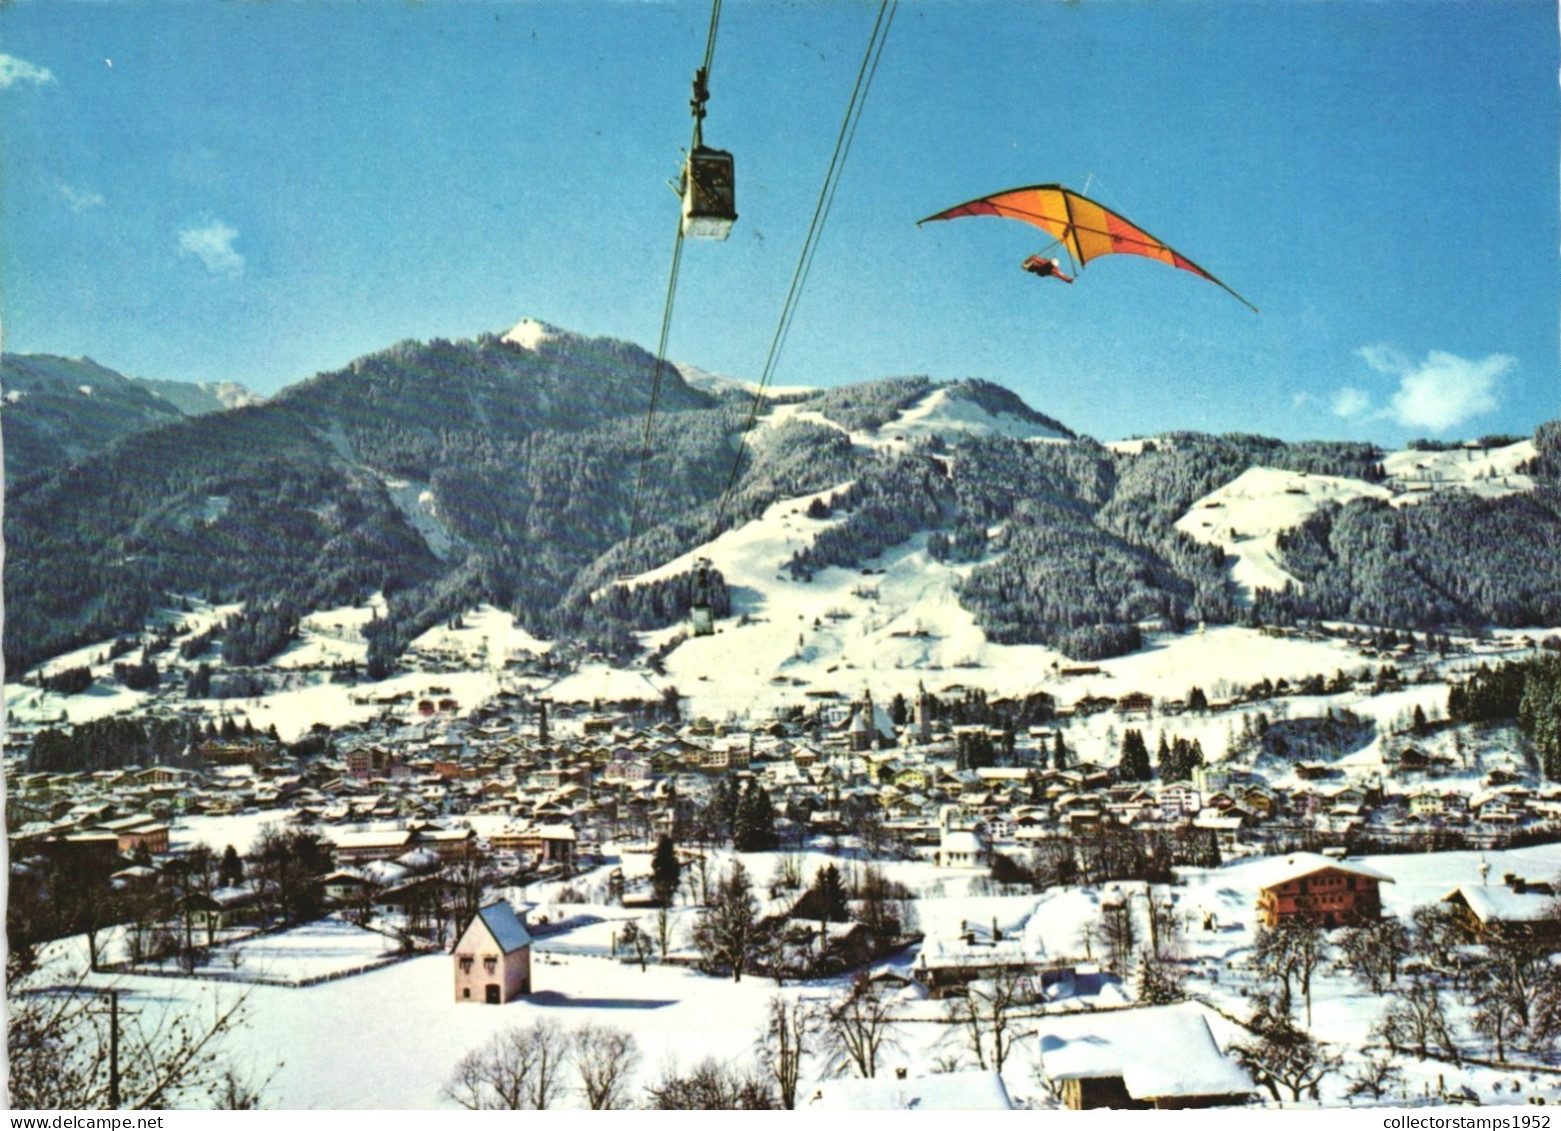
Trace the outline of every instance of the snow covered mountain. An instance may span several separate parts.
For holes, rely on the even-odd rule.
[[[581,644],[621,661],[658,648],[675,679],[740,683],[738,670],[703,638],[670,647],[688,612],[687,574],[697,556],[715,563],[724,632],[743,631],[747,687],[883,665],[932,671],[981,665],[1005,648],[1033,667],[1132,655],[1152,625],[1231,624],[1255,607],[1265,618],[1334,617],[1398,626],[1561,624],[1561,568],[1548,548],[1561,538],[1555,427],[1504,449],[1386,455],[1365,444],[1311,444],[1183,434],[1106,449],[987,381],[900,377],[832,388],[775,390],[752,435],[738,436],[749,387],[682,367],[665,368],[647,463],[640,466],[655,358],[638,346],[526,320],[474,341],[405,342],[289,388],[269,402],[131,434],[66,474],[7,488],[6,657],[18,669],[141,625],[172,594],[245,609],[245,654],[263,658],[312,613],[389,593],[381,621],[365,633],[365,663],[382,675],[394,671],[408,645],[455,613],[485,604],[513,610],[533,638]],[[1500,537],[1504,558],[1471,551],[1463,542]],[[1369,549],[1391,538],[1396,557]]]
[[[191,416],[224,411],[264,403],[265,397],[250,390],[240,383],[229,381],[207,382],[186,382],[134,377],[129,377],[132,383],[167,401],[184,414]]]
[[[0,412],[4,418],[6,479],[13,483],[41,476],[93,456],[126,435],[172,423],[186,416],[221,411],[262,400],[237,383],[200,384],[128,377],[87,358],[65,358],[48,355],[7,355],[0,359]]]

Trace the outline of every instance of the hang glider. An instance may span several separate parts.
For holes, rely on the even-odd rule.
[[[1024,221],[1049,232],[1080,267],[1100,256],[1111,254],[1130,254],[1158,260],[1211,281],[1256,312],[1257,308],[1213,275],[1128,220],[1090,198],[1058,184],[1044,184],[1007,190],[961,204],[922,219],[918,224],[974,216],[993,216]]]

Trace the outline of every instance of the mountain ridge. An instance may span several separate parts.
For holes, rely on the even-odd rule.
[[[630,657],[644,646],[635,634],[685,615],[687,593],[599,596],[614,576],[643,574],[753,520],[780,499],[808,497],[839,520],[774,564],[797,580],[832,565],[855,567],[912,538],[934,559],[960,566],[956,597],[993,641],[1046,643],[1080,659],[1136,649],[1138,625],[1299,615],[1296,594],[1240,601],[1224,544],[1201,541],[1175,525],[1196,503],[1254,466],[1370,481],[1387,475],[1374,446],[1175,433],[1116,452],[1072,431],[993,382],[890,378],[817,390],[788,389],[761,405],[761,426],[740,444],[750,395],[688,383],[677,366],[664,366],[643,494],[636,489],[656,358],[640,346],[523,320],[508,332],[459,341],[402,342],[286,388],[268,401],[124,436],[78,465],[7,487],[7,663],[17,667],[135,626],[171,594],[240,603],[282,635],[307,612],[386,593],[386,615],[367,630],[377,668],[393,666],[402,646],[441,619],[485,602],[513,609],[538,636],[580,639],[611,656]],[[1430,561],[1443,552],[1445,515],[1508,531],[1519,509],[1534,529],[1514,551],[1526,563],[1547,536],[1561,537],[1556,429],[1540,429],[1531,462],[1540,472],[1518,502],[1482,498],[1480,515],[1436,501],[1404,536],[1428,554],[1423,576],[1437,576],[1438,616],[1497,622],[1548,609],[1554,565],[1523,590],[1484,575],[1462,586]],[[1292,542],[1314,595],[1305,615],[1326,615],[1354,581],[1316,582],[1336,567],[1317,531]],[[1379,556],[1344,554],[1341,577],[1392,570]],[[1413,619],[1389,600],[1380,615]]]

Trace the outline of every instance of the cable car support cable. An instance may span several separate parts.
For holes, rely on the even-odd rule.
[[[836,140],[835,146],[805,239],[750,408],[741,432],[728,484],[719,501],[714,530],[720,531],[726,510],[735,493],[748,440],[776,368],[812,264],[844,167],[898,4],[898,0],[882,0]]]
[[[628,537],[625,550],[625,562],[631,564],[634,546],[638,536],[639,518],[651,453],[655,418],[666,362],[666,349],[674,307],[684,238],[683,221],[680,216],[666,294],[650,397],[643,433],[639,464],[631,510]],[[715,52],[722,0],[713,0],[704,56],[694,82],[694,97],[691,103],[694,119],[690,150],[691,154],[701,146],[704,102],[708,97],[708,79]]]

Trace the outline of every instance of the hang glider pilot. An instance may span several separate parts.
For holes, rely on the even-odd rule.
[[[1022,269],[1039,277],[1055,277],[1066,283],[1073,283],[1073,278],[1063,273],[1060,269],[1059,261],[1054,258],[1044,258],[1039,255],[1032,255],[1022,263]]]

